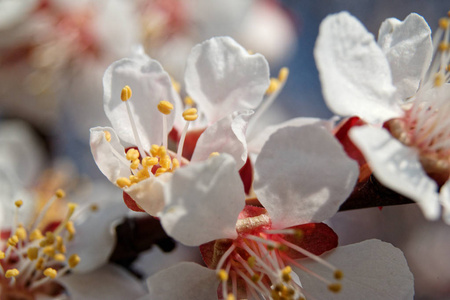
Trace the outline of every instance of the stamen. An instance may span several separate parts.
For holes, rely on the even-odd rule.
[[[184,111],[182,115],[187,122],[184,127],[182,133],[177,151],[177,160],[181,162],[181,158],[185,140],[189,125],[189,122],[194,121],[198,118],[197,111],[197,109],[193,108],[189,108]]]
[[[173,104],[168,101],[164,100],[162,101],[160,101],[157,107],[159,111],[163,114],[163,146],[167,148],[168,142],[168,138],[167,119],[167,115],[169,115],[174,108]]]
[[[263,101],[262,105],[258,108],[252,118],[248,124],[247,135],[249,138],[253,137],[255,126],[258,120],[262,115],[270,106],[278,96],[283,89],[288,78],[289,72],[289,68],[283,67],[279,72],[277,79],[271,79],[271,84],[277,86],[273,86],[274,90],[267,94],[267,98]],[[273,84],[272,82],[277,82]],[[270,85],[269,88],[270,90]]]

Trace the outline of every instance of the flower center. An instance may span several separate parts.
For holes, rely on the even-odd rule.
[[[56,295],[62,292],[62,288],[57,284],[50,281],[65,274],[78,265],[80,259],[78,255],[74,254],[66,259],[66,242],[72,240],[75,234],[75,229],[72,220],[77,205],[72,203],[68,203],[68,210],[66,215],[53,230],[46,231],[44,235],[38,227],[44,218],[47,211],[55,200],[65,198],[65,193],[59,189],[42,209],[40,213],[34,222],[26,227],[21,224],[17,224],[19,208],[23,205],[23,200],[17,200],[15,203],[16,208],[14,225],[10,231],[2,231],[2,235],[1,246],[4,251],[0,251],[0,286],[2,298],[5,294],[6,299],[24,299],[22,300],[34,299],[37,294]]]
[[[195,121],[198,117],[196,108],[187,108],[182,115],[186,122],[184,129],[181,136],[176,157],[167,149],[169,132],[167,126],[167,120],[166,116],[170,114],[174,108],[173,104],[164,100],[159,102],[158,109],[164,116],[162,130],[163,141],[162,145],[153,144],[147,152],[142,145],[135,123],[130,106],[129,101],[132,95],[132,91],[129,86],[125,86],[122,90],[121,97],[122,101],[126,103],[127,110],[130,122],[137,145],[137,149],[133,148],[128,149],[126,153],[126,164],[129,165],[131,174],[128,178],[124,177],[118,178],[116,182],[118,186],[122,188],[130,186],[153,176],[157,177],[165,173],[170,173],[176,170],[180,165],[180,160],[184,165],[189,162],[181,156],[183,147],[190,121]],[[105,130],[105,140],[111,141],[111,134]],[[119,153],[117,157],[122,157]]]
[[[271,220],[263,208],[247,206],[241,215],[242,219],[238,220],[236,229],[240,237],[234,240],[219,240],[200,246],[206,263],[211,268],[215,268],[217,276],[221,283],[218,292],[223,299],[238,299],[242,298],[267,299],[306,299],[306,292],[302,287],[299,279],[290,266],[295,266],[318,279],[328,286],[329,291],[339,292],[341,288],[339,281],[343,276],[342,272],[316,255],[295,244],[303,239],[303,231],[296,228],[277,230],[271,228]],[[308,269],[294,259],[300,257],[308,257],[325,266],[333,272],[334,278],[330,280]]]
[[[433,39],[433,43],[435,47],[432,61],[429,68],[422,78],[421,85],[416,93],[405,106],[405,113],[403,117],[390,120],[386,122],[385,127],[390,131],[391,135],[407,146],[417,149],[420,161],[425,172],[441,186],[448,180],[450,173],[450,118],[448,118],[450,111],[450,102],[449,87],[450,77],[449,66],[450,62],[449,31],[450,18],[442,18],[439,22],[439,27]]]

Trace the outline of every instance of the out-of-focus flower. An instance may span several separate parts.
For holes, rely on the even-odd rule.
[[[3,17],[0,26],[0,62],[2,67],[0,71],[0,102],[3,112],[29,120],[41,128],[51,129],[61,116],[61,106],[68,105],[67,113],[72,116],[72,122],[78,121],[79,130],[85,137],[90,126],[85,123],[94,121],[89,118],[102,116],[93,112],[101,111],[100,106],[91,101],[101,96],[101,76],[105,67],[118,58],[128,55],[136,42],[137,32],[130,3],[116,0],[87,1],[34,0],[36,1],[18,1],[14,4],[10,1],[2,1],[0,8]]]
[[[271,135],[259,154],[255,164],[255,193],[263,207],[244,206],[245,193],[236,173],[228,179],[222,177],[200,182],[196,179],[202,170],[192,174],[178,170],[170,184],[177,184],[178,176],[190,177],[189,190],[185,192],[175,190],[167,196],[165,209],[158,215],[168,234],[187,245],[200,245],[205,263],[210,269],[191,263],[182,263],[160,272],[148,279],[150,293],[148,299],[176,298],[183,295],[193,298],[210,299],[218,297],[222,299],[301,299],[318,293],[325,297],[330,296],[330,291],[339,292],[341,287],[342,271],[317,256],[337,246],[337,237],[331,229],[322,223],[310,224],[325,220],[333,215],[352,190],[357,177],[358,169],[355,162],[347,157],[338,143],[326,130],[315,125],[307,125],[300,127],[288,127],[280,129]],[[380,257],[386,255],[386,262],[378,263],[377,280],[379,285],[368,290],[364,285],[375,277],[358,275],[364,270],[357,264],[349,269],[351,275],[339,296],[348,298],[357,295],[375,298],[383,294],[403,298],[411,298],[413,293],[412,278],[401,252],[387,244],[375,241],[340,250],[335,265],[345,261],[346,267],[356,257],[341,258],[341,251],[356,252],[361,249],[379,252]],[[205,184],[214,185],[228,194],[227,203],[212,196],[202,203],[196,196],[206,192]],[[312,271],[296,259],[305,256],[310,258],[326,269],[319,272]],[[392,264],[398,265],[400,271],[392,279],[397,281],[401,288],[388,288],[391,282],[386,280],[385,273],[391,271]],[[316,281],[309,279],[306,286],[292,269],[298,267]],[[211,161],[222,159],[234,162],[229,156],[210,157]],[[176,275],[179,280],[169,280]],[[371,254],[360,254],[361,258]],[[331,276],[321,276],[327,273]]]
[[[190,169],[191,165],[187,159],[183,157],[183,149],[190,122],[198,123],[202,133],[196,144],[191,162],[205,161],[212,152],[229,153],[235,158],[238,168],[243,166],[247,158],[247,151],[244,134],[248,117],[252,114],[249,110],[260,103],[269,85],[268,63],[260,54],[251,55],[231,38],[214,38],[195,47],[189,57],[186,75],[186,84],[189,92],[196,100],[197,109],[189,102],[181,117],[180,110],[182,106],[180,98],[174,89],[169,75],[163,70],[159,63],[142,54],[137,54],[134,58],[121,60],[111,65],[105,73],[104,79],[105,93],[105,111],[113,127],[97,127],[91,129],[91,147],[96,163],[108,179],[120,187],[144,210],[155,216],[164,206],[164,197],[163,186],[171,180],[173,171],[180,167]],[[169,149],[169,135],[173,126],[185,122],[179,131],[177,154]],[[218,167],[220,165],[208,164],[206,168]],[[122,147],[120,140],[127,144]]]
[[[449,18],[441,18],[434,40],[431,40],[431,31],[423,18],[416,14],[411,14],[403,21],[388,19],[381,25],[377,44],[371,34],[367,32],[358,20],[346,13],[340,13],[326,18],[321,25],[320,34],[316,44],[315,54],[323,86],[324,97],[332,110],[340,115],[347,116],[357,115],[375,125],[383,124],[383,128],[368,126],[353,128],[349,134],[353,141],[364,155],[377,178],[386,186],[410,198],[418,203],[427,218],[436,219],[440,214],[440,204],[444,207],[443,218],[450,224],[450,184],[448,180],[450,172],[449,122],[448,113],[450,109],[448,64],[450,60],[449,51]]]
[[[18,180],[20,173],[15,174],[15,169],[7,165],[16,163],[15,154],[26,153],[26,149],[39,149],[35,144],[8,138],[10,132],[24,132],[24,125],[10,122],[0,126],[0,140],[2,140],[2,156],[11,158],[0,163],[0,182],[10,189],[1,189],[0,201],[0,227],[1,231],[0,244],[0,271],[0,294],[7,299],[47,299],[55,297],[59,299],[97,299],[106,295],[107,286],[112,297],[119,299],[128,295],[140,296],[143,290],[138,282],[117,267],[105,266],[115,244],[114,222],[121,220],[128,212],[120,199],[115,200],[108,191],[109,185],[95,184],[91,190],[88,184],[77,184],[73,177],[68,188],[81,191],[70,196],[71,203],[66,202],[64,190],[53,190],[49,200],[46,196],[49,188],[56,182],[63,183],[58,178],[51,178],[49,171],[41,182],[42,188],[33,188],[30,182],[25,183]],[[78,288],[79,284],[93,289],[88,293]],[[26,159],[33,161],[35,152],[30,151]],[[90,285],[86,285],[85,278],[89,278]],[[100,278],[107,271],[109,276]],[[57,172],[52,174],[57,177]],[[108,288],[112,283],[116,284]]]
[[[252,51],[261,53],[273,64],[278,65],[292,53],[296,43],[296,35],[293,22],[277,1],[255,0],[234,0],[228,1],[206,0],[171,0],[167,1],[155,0],[136,0],[143,29],[142,42],[148,54],[162,63],[166,70],[179,81],[183,77],[186,58],[194,45],[215,36],[231,36],[246,48]]]

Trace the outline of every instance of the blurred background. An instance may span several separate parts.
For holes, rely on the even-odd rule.
[[[79,1],[59,0],[0,0],[0,115],[2,121],[16,119],[25,121],[41,141],[44,150],[40,149],[40,163],[49,165],[62,157],[69,160],[78,173],[93,179],[103,179],[92,158],[89,147],[89,127],[110,125],[103,112],[102,95],[102,75],[109,64],[132,53],[141,44],[148,54],[161,62],[163,66],[183,88],[183,73],[185,60],[192,46],[215,35],[230,35],[247,49],[264,54],[270,62],[273,77],[283,65],[290,69],[290,75],[285,87],[270,112],[264,117],[268,124],[299,116],[328,118],[332,116],[323,101],[319,79],[313,56],[313,50],[321,20],[329,14],[345,10],[354,15],[376,36],[381,22],[387,18],[394,17],[402,20],[412,11],[424,16],[433,31],[440,17],[444,16],[450,8],[449,0],[416,1],[412,0],[330,0],[312,1],[290,0],[222,0],[83,0]],[[367,238],[376,237],[392,243],[404,251],[416,279],[416,299],[450,299],[450,260],[447,255],[450,244],[450,229],[439,222],[426,222],[415,205],[339,213],[330,223],[341,238],[341,244],[356,242]]]

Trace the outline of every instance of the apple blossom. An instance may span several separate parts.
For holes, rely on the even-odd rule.
[[[445,221],[450,223],[450,203],[448,190],[450,173],[448,117],[449,105],[448,89],[449,83],[448,66],[450,59],[448,52],[449,34],[449,17],[442,18],[433,39],[431,39],[431,31],[423,18],[416,14],[411,14],[403,21],[388,19],[381,25],[377,44],[374,39],[355,18],[344,12],[326,18],[322,23],[315,50],[315,55],[322,83],[324,96],[330,108],[338,114],[345,116],[356,115],[376,126],[361,126],[353,129],[348,133],[356,146],[361,150],[377,178],[387,187],[416,201],[428,219],[437,219],[440,214],[440,204],[444,207],[443,215]]]
[[[183,157],[183,148],[190,123],[200,123],[207,127],[197,142],[191,162],[198,162],[207,159],[213,152],[228,153],[236,159],[238,169],[243,166],[247,158],[247,150],[245,140],[246,125],[252,108],[259,104],[269,84],[268,64],[260,54],[251,55],[230,38],[221,37],[209,40],[195,47],[188,61],[186,76],[188,90],[196,100],[197,109],[188,104],[180,117],[181,101],[169,76],[157,62],[140,53],[131,58],[118,61],[112,64],[105,73],[104,80],[105,93],[104,98],[105,111],[113,127],[97,127],[91,129],[91,149],[95,160],[100,169],[111,181],[124,190],[127,200],[128,195],[138,204],[137,209],[142,209],[155,216],[164,206],[164,197],[163,188],[171,179],[172,175],[180,167],[190,169],[189,161]],[[185,122],[179,138],[177,154],[169,149],[169,134],[173,126]],[[120,139],[127,145],[122,146]]]
[[[350,262],[355,256],[348,257],[336,263],[337,267],[317,256],[337,246],[337,235],[328,227],[320,222],[332,216],[352,190],[358,173],[356,163],[347,157],[339,144],[327,130],[316,125],[306,125],[301,127],[285,127],[278,130],[269,137],[258,156],[255,165],[255,193],[263,207],[243,206],[245,198],[242,185],[237,174],[227,178],[198,182],[198,178],[204,172],[200,166],[195,174],[182,172],[189,177],[187,194],[177,191],[167,193],[166,207],[158,215],[166,232],[185,245],[199,245],[207,268],[193,263],[182,263],[159,272],[148,279],[149,295],[145,299],[161,299],[182,297],[209,299],[301,299],[321,293],[341,292],[338,296],[347,297],[362,295],[375,299],[384,293],[399,297],[411,298],[413,292],[411,275],[401,252],[387,244],[376,241],[371,243],[372,250],[388,257],[379,267],[376,273],[366,277],[355,284],[351,276],[345,285],[340,284],[346,271],[338,268],[340,262]],[[215,185],[219,189],[236,191],[226,204],[211,193],[209,197],[197,196],[209,192],[205,184]],[[315,273],[300,260],[296,260],[301,257],[307,257],[326,269]],[[393,278],[402,288],[390,286],[385,273],[395,264],[399,271]],[[368,282],[375,276],[380,284],[372,289],[364,290],[359,283]],[[215,164],[220,160],[234,162],[230,156],[223,154],[209,159]],[[351,268],[350,274],[363,272],[360,264]],[[303,284],[303,277],[315,278],[308,281],[308,285]],[[293,272],[293,268],[299,268],[306,274]],[[355,249],[368,247],[364,245],[353,245]],[[177,184],[176,173],[171,184]],[[200,202],[199,198],[208,200]]]

